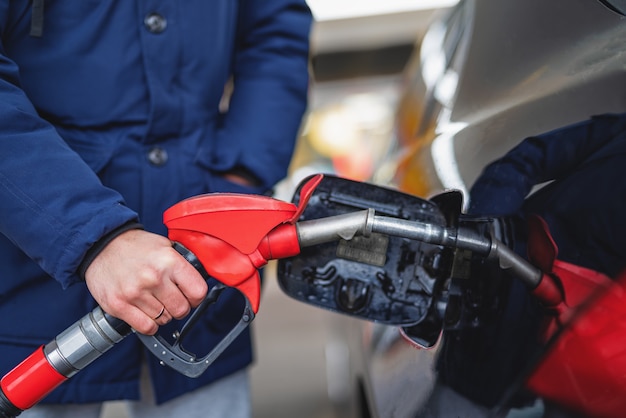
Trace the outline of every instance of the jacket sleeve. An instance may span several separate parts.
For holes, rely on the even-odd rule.
[[[619,133],[624,130],[626,119],[623,115],[602,115],[540,135],[527,138],[501,158],[488,165],[481,174],[470,190],[470,202],[468,212],[473,214],[501,216],[514,214],[521,209],[524,201],[535,185],[565,177],[574,169],[612,140]]]
[[[241,1],[233,76],[234,90],[222,128],[218,135],[218,160],[224,170],[231,169],[233,165],[239,165],[248,170],[257,177],[265,188],[270,188],[286,175],[303,115],[307,104],[309,49],[309,33],[312,19],[310,11],[304,0],[274,0],[256,1]],[[239,148],[238,160],[234,162],[227,155],[219,156],[219,149],[227,150],[234,146]]]
[[[0,231],[39,265],[45,271],[66,287],[78,280],[76,271],[87,250],[100,238],[123,224],[136,219],[137,215],[125,206],[119,194],[103,186],[96,175],[78,155],[68,147],[53,127],[39,117],[35,109],[19,85],[18,67],[0,49]]]

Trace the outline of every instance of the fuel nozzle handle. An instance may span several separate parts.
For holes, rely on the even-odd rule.
[[[300,215],[314,189],[321,180],[321,176],[315,176],[304,186],[300,207],[264,196],[241,195],[228,193],[200,196],[183,201],[166,211],[164,220],[175,248],[208,280],[212,276],[221,283],[210,291],[202,305],[203,309],[215,302],[224,287],[235,287],[246,296],[246,306],[239,324],[206,356],[197,358],[186,351],[181,343],[188,331],[199,318],[202,310],[197,309],[183,328],[174,344],[170,344],[159,336],[138,336],[144,343],[165,364],[188,376],[199,376],[212,362],[252,320],[258,308],[260,293],[260,282],[257,269],[265,264],[268,259],[285,257],[299,253],[294,224]],[[23,411],[35,405],[57,387],[98,358],[133,331],[124,321],[106,314],[99,306],[95,309],[55,337],[51,342],[39,348],[12,370],[0,379],[0,418],[16,417]]]

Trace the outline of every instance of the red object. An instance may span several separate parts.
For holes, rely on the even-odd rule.
[[[547,352],[527,382],[527,387],[539,396],[582,414],[595,417],[623,417],[626,409],[626,274],[614,282],[601,273],[557,260],[558,250],[548,231],[547,225],[541,218],[534,218],[530,223],[529,258],[545,272],[542,282],[550,281],[552,289],[560,289],[561,298],[554,298],[555,292],[542,293],[536,291],[553,302],[547,306],[550,314],[542,337],[547,341],[553,337]]]
[[[623,417],[626,410],[626,274],[619,279],[575,316],[571,324],[557,338],[528,381],[527,386],[538,395],[583,414],[594,417]]]
[[[50,364],[45,356],[42,346],[23,361],[0,380],[0,386],[5,396],[13,405],[22,410],[25,410],[32,407],[67,379],[67,377],[59,373]]]
[[[258,269],[266,264],[268,260],[298,255],[300,250],[295,223],[301,214],[315,188],[322,179],[322,175],[316,175],[307,182],[301,190],[299,207],[289,203],[265,196],[224,193],[214,193],[195,197],[182,201],[168,209],[164,214],[164,222],[169,231],[169,238],[181,244],[197,256],[209,275],[215,278],[225,285],[236,288],[247,297],[254,312],[258,312],[260,296],[260,281]]]
[[[529,231],[528,247],[529,260],[543,272],[543,276],[539,284],[532,292],[544,305],[548,314],[546,318],[545,327],[542,338],[546,341],[554,335],[558,330],[567,325],[582,303],[589,301],[591,296],[612,284],[611,279],[605,275],[593,270],[557,260],[558,248],[549,231],[547,223],[541,218],[533,215],[528,221]]]

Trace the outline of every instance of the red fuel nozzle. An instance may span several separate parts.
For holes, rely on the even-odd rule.
[[[305,207],[315,188],[322,179],[322,174],[311,178],[301,190],[299,206],[266,196],[225,193],[215,193],[198,196],[182,201],[168,209],[164,214],[164,222],[168,229],[170,239],[183,245],[199,259],[208,274],[227,286],[236,288],[247,297],[255,314],[259,311],[260,283],[258,269],[266,264],[268,260],[283,258],[299,254],[300,250],[295,224]]]
[[[257,270],[270,260],[297,255],[300,251],[296,223],[315,188],[323,178],[319,175],[312,178],[301,190],[299,206],[265,196],[221,193],[209,194],[188,199],[173,206],[164,213],[164,221],[169,230],[170,239],[181,244],[197,258],[206,272],[226,286],[235,287],[244,294],[249,304],[239,324],[203,358],[197,358],[183,349],[181,336],[172,345],[158,335],[152,336],[138,335],[148,349],[166,364],[187,376],[198,377],[251,320],[250,309],[257,314],[260,295],[260,282]],[[130,327],[120,320],[109,316],[98,307],[65,330],[47,345],[37,350],[0,380],[0,417],[14,417],[34,405],[63,382],[96,359],[131,332]]]

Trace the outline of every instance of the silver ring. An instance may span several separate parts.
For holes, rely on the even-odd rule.
[[[155,318],[154,316],[154,320],[156,320],[160,318],[163,314],[165,310],[165,308],[163,305],[162,308],[158,315]]]

